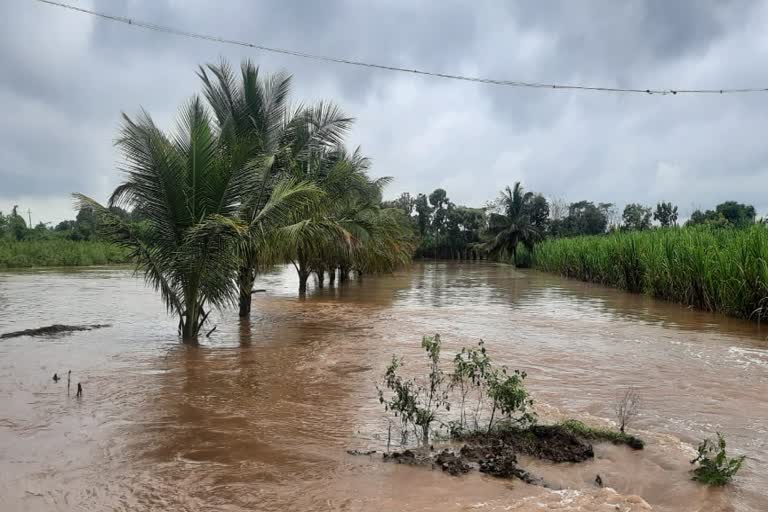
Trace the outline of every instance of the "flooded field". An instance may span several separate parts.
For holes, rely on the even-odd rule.
[[[559,510],[764,511],[768,505],[768,328],[600,287],[499,264],[419,263],[393,276],[370,277],[335,288],[316,289],[300,300],[292,267],[263,277],[255,285],[268,291],[255,296],[251,324],[240,324],[235,311],[213,314],[216,331],[198,348],[179,344],[175,320],[166,316],[160,298],[126,269],[0,273],[0,333],[51,324],[113,324],[108,328],[53,338],[19,338],[0,341],[0,511],[102,510],[271,510],[482,510]],[[597,424],[611,420],[614,397],[630,383],[642,394],[643,406],[635,429],[648,443],[642,453],[611,445],[597,445],[595,461],[576,465],[557,465],[522,459],[525,468],[564,489],[560,492],[474,474],[456,478],[423,469],[382,463],[378,457],[351,457],[346,449],[385,449],[387,424],[375,387],[393,353],[421,358],[420,338],[439,332],[447,354],[483,339],[495,361],[528,371],[528,383],[543,421],[572,417]],[[712,490],[692,483],[688,473],[695,443],[717,431],[725,433],[731,452],[747,454],[746,465],[731,488]],[[82,399],[67,393],[66,379],[54,384],[53,372],[66,376],[68,369],[85,390]],[[609,490],[594,486],[595,474],[600,474]]]

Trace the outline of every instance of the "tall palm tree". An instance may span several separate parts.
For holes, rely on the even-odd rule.
[[[492,256],[497,257],[509,257],[514,264],[518,245],[521,243],[530,249],[541,238],[542,234],[531,221],[530,214],[530,204],[534,196],[531,192],[524,193],[520,182],[516,182],[511,190],[508,186],[501,192],[498,203],[502,213],[491,213],[488,220],[488,227],[486,233],[491,239],[480,246]]]
[[[176,133],[167,135],[157,128],[150,115],[143,111],[135,120],[126,115],[117,143],[124,157],[124,181],[114,192],[109,202],[109,207],[119,205],[140,209],[146,218],[145,226],[138,228],[127,224],[107,208],[86,196],[75,194],[80,204],[95,209],[113,241],[130,249],[138,270],[142,271],[147,282],[160,292],[169,312],[179,317],[179,331],[185,342],[194,343],[212,307],[222,307],[235,301],[238,293],[233,286],[240,266],[239,249],[243,242],[259,233],[272,232],[297,215],[304,216],[316,208],[322,192],[313,184],[284,181],[272,187],[264,204],[254,216],[248,210],[249,202],[264,186],[263,160],[253,159],[252,140],[227,138],[212,122],[201,99],[195,97],[182,109]]]
[[[274,184],[298,161],[306,161],[311,153],[339,143],[353,121],[332,103],[321,102],[311,107],[299,106],[293,109],[289,105],[291,77],[283,73],[261,76],[259,69],[249,61],[242,62],[239,80],[225,60],[219,64],[200,67],[198,74],[202,81],[204,93],[216,117],[223,138],[231,144],[238,145],[248,141],[252,157],[262,160],[264,175],[260,188],[247,200],[246,217],[255,218],[264,206]],[[274,245],[280,241],[261,232],[241,245],[241,263],[238,275],[239,301],[239,315],[249,317],[253,284],[257,273],[262,267],[270,265],[279,252]]]

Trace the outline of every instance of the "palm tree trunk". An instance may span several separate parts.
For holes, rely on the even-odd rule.
[[[307,281],[309,277],[310,273],[304,265],[300,265],[297,270],[299,277],[299,294],[302,295],[306,294],[307,288]]]
[[[182,313],[180,318],[182,341],[184,344],[197,345],[198,342],[197,337],[199,329],[201,308],[193,302],[187,305],[187,309]]]
[[[255,279],[255,274],[252,269],[244,266],[240,269],[238,278],[239,284],[239,317],[244,318],[249,317],[251,312],[252,292],[253,286]]]
[[[342,284],[343,283],[349,280],[349,272],[350,272],[349,268],[344,266],[340,266],[339,273],[339,280]]]
[[[329,276],[328,274],[329,279],[329,283],[330,287],[335,285],[336,275],[336,268],[333,268],[329,270]]]
[[[318,285],[319,289],[324,287],[325,273],[324,269],[320,269],[315,271],[318,281]]]

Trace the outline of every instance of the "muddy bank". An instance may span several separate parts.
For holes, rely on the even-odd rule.
[[[429,466],[433,468],[439,468],[453,476],[459,476],[476,469],[482,473],[504,479],[517,478],[529,484],[553,488],[545,480],[530,473],[518,465],[518,455],[526,455],[556,463],[580,463],[594,458],[593,445],[561,423],[557,425],[535,425],[525,429],[501,429],[490,432],[477,432],[463,436],[456,440],[462,445],[457,449],[444,449],[438,452],[431,449],[417,449],[383,454],[384,461],[417,466]],[[353,454],[370,454],[370,452],[359,452],[349,451]]]
[[[35,337],[40,336],[53,336],[68,333],[82,331],[88,331],[112,326],[109,324],[73,325],[53,324],[53,325],[37,328],[5,333],[0,335],[0,339],[7,339],[25,336],[31,336]]]
[[[554,462],[582,462],[594,457],[594,452],[591,444],[586,442],[569,430],[561,425],[536,425],[525,429],[507,429],[497,430],[490,433],[475,433],[459,438],[468,445],[506,450]]]

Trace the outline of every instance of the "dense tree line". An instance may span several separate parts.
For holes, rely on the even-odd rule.
[[[409,220],[420,241],[415,256],[425,258],[474,259],[482,258],[515,259],[518,245],[530,248],[542,239],[595,235],[618,231],[627,232],[678,226],[678,207],[669,202],[659,202],[654,208],[637,203],[627,204],[620,212],[613,203],[595,203],[585,200],[569,203],[556,199],[547,199],[541,193],[525,192],[519,183],[502,191],[497,199],[480,208],[457,205],[449,200],[447,191],[438,188],[428,195],[420,193],[414,198],[408,192],[387,203],[388,207],[400,209]],[[742,228],[758,222],[754,206],[728,201],[716,206],[714,210],[695,210],[684,226],[706,225],[728,228]]]
[[[79,209],[75,219],[62,221],[54,225],[40,222],[33,227],[29,226],[27,222],[22,215],[18,213],[18,206],[14,206],[9,214],[5,215],[0,210],[0,240],[27,241],[53,240],[62,239],[76,241],[94,241],[101,240],[100,229],[100,221],[93,208],[85,206]],[[111,207],[109,211],[129,223],[140,223],[143,219],[140,211],[129,212],[119,207]]]

